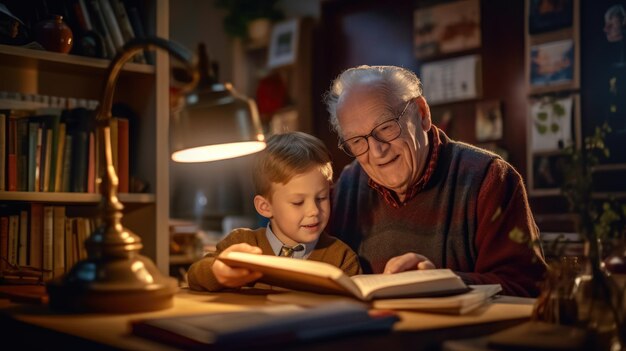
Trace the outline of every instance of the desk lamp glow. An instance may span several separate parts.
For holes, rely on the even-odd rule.
[[[192,54],[178,44],[159,38],[138,38],[128,42],[109,65],[101,99],[96,116],[97,131],[100,142],[100,159],[107,163],[100,167],[98,182],[102,198],[100,206],[101,224],[84,243],[89,257],[75,264],[67,274],[48,283],[47,288],[51,308],[66,311],[108,313],[127,313],[159,310],[173,306],[173,296],[177,290],[177,281],[173,278],[163,276],[150,259],[139,254],[142,247],[141,238],[122,226],[123,206],[117,196],[118,178],[113,165],[110,130],[111,110],[116,82],[123,65],[137,53],[146,49],[163,49],[184,64],[192,79],[183,91],[191,91],[199,80],[199,73],[192,61]],[[195,101],[189,101],[174,122],[172,138],[173,160],[180,162],[204,162],[241,156],[262,150],[266,147],[255,103],[236,95],[229,85],[221,89],[213,89],[199,92]]]

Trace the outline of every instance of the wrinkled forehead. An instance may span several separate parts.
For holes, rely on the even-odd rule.
[[[366,86],[354,89],[345,94],[338,103],[337,111],[338,121],[341,129],[340,133],[342,138],[348,138],[356,135],[367,134],[371,128],[391,118],[395,117],[397,107],[400,100],[391,95],[386,90],[375,87]]]

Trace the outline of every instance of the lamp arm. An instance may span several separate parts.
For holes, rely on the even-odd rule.
[[[102,164],[98,165],[98,177],[97,182],[102,197],[101,204],[102,212],[103,230],[96,231],[86,242],[87,250],[90,254],[98,257],[107,255],[118,256],[124,256],[132,252],[138,252],[142,247],[140,239],[133,234],[127,233],[121,223],[123,206],[117,195],[119,180],[113,165],[110,124],[113,98],[117,80],[124,64],[140,51],[147,49],[162,49],[183,63],[191,76],[191,81],[182,88],[183,92],[194,89],[199,79],[199,73],[192,61],[194,55],[183,47],[171,41],[156,37],[143,37],[133,39],[128,42],[109,64],[99,106],[95,118],[99,142],[101,145],[99,153]],[[111,245],[101,245],[102,241]]]
[[[200,76],[196,66],[193,64],[193,54],[188,50],[177,43],[156,37],[143,37],[141,38],[135,38],[127,42],[115,57],[109,66],[106,75],[107,79],[104,86],[97,119],[110,119],[114,92],[117,81],[122,68],[127,61],[140,51],[148,49],[162,49],[183,63],[193,79],[181,89],[183,93],[193,90],[199,81]]]

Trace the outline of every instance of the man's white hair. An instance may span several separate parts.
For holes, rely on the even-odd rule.
[[[354,87],[363,85],[378,84],[382,86],[391,96],[395,96],[398,100],[407,101],[422,95],[422,85],[420,80],[412,71],[396,66],[371,66],[363,65],[357,67],[348,69],[344,71],[333,81],[329,90],[324,96],[324,102],[330,115],[329,122],[332,129],[339,135],[341,134],[337,113],[337,105],[342,96],[344,95]]]

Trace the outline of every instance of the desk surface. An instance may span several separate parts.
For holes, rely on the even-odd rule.
[[[119,315],[85,314],[60,314],[51,312],[46,305],[23,304],[11,302],[7,299],[0,299],[0,328],[16,331],[12,336],[18,344],[44,345],[54,341],[47,339],[57,339],[70,349],[75,345],[79,348],[118,348],[140,350],[168,350],[167,346],[131,335],[129,322],[136,319],[244,310],[271,304],[266,298],[267,291],[250,290],[245,293],[198,293],[182,290],[175,296],[174,307],[162,311]],[[532,299],[502,297],[480,309],[466,315],[456,316],[400,311],[401,321],[395,325],[393,333],[380,335],[363,335],[337,338],[307,345],[298,345],[294,348],[307,350],[351,348],[372,349],[432,349],[447,339],[466,338],[497,331],[527,320],[532,311]]]

